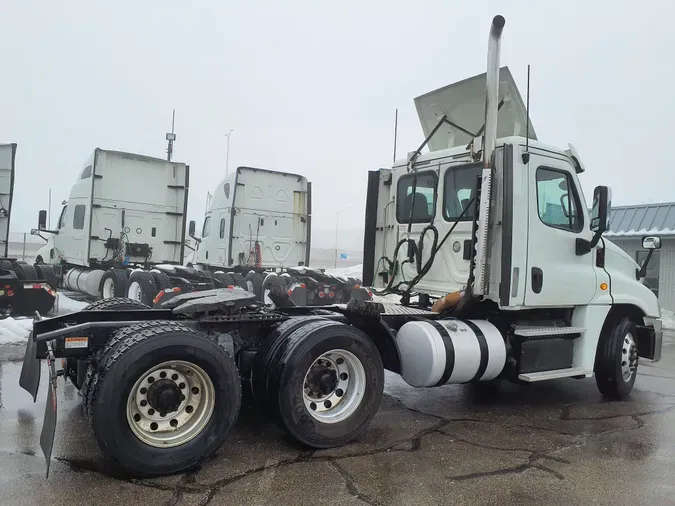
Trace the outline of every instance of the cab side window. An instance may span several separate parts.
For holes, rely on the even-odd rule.
[[[580,232],[583,227],[583,218],[580,212],[580,200],[571,175],[565,171],[542,167],[539,167],[536,172],[537,197],[538,213],[541,220],[547,226],[573,232]]]
[[[74,210],[73,219],[73,230],[81,230],[84,228],[86,205],[76,205]]]

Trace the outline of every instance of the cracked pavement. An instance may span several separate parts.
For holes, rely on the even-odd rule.
[[[57,433],[49,480],[44,479],[45,462],[38,444],[47,389],[44,376],[37,404],[17,385],[21,364],[0,348],[0,505],[54,504],[87,505],[138,503],[150,505],[336,505],[533,504],[673,504],[675,460],[675,332],[666,331],[663,360],[656,364],[641,362],[635,389],[627,402],[604,401],[592,380],[562,380],[529,385],[455,385],[426,390],[412,389],[396,376],[388,373],[383,404],[367,432],[350,446],[313,452],[299,446],[274,425],[264,420],[248,395],[237,424],[220,450],[198,469],[186,474],[147,480],[124,479],[100,454],[74,388],[60,379]]]

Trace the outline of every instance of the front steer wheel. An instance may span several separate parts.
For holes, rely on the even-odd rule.
[[[344,445],[358,437],[367,427],[379,408],[383,393],[384,379],[384,370],[378,350],[369,338],[356,328],[332,321],[320,320],[305,323],[289,333],[281,332],[278,338],[266,342],[265,350],[261,350],[266,364],[266,377],[262,382],[266,391],[266,396],[258,394],[258,398],[267,404],[266,408],[276,422],[298,441],[313,448],[327,448]]]
[[[241,383],[234,361],[223,348],[203,334],[176,323],[158,322],[152,325],[143,324],[127,327],[124,337],[105,353],[99,368],[97,381],[92,386],[90,405],[92,426],[103,452],[116,461],[123,471],[132,475],[148,477],[182,472],[195,466],[220,446],[236,419],[241,403]]]
[[[604,328],[598,346],[596,354],[595,371],[596,384],[603,395],[613,399],[624,399],[631,392],[636,378],[638,363],[638,352],[636,343],[637,335],[637,330],[634,323],[627,316],[620,319],[608,328]]]

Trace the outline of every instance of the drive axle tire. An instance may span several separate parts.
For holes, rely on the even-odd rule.
[[[17,275],[18,279],[24,281],[26,280],[35,281],[39,279],[36,269],[32,266],[27,264],[17,262],[15,266],[14,265],[14,270]]]
[[[603,335],[601,335],[596,354],[595,371],[596,384],[603,395],[610,398],[619,400],[626,398],[632,389],[636,378],[638,365],[637,336],[637,330],[635,324],[627,317],[623,317],[608,329],[603,329]]]
[[[9,270],[14,270],[14,265],[8,260],[0,260],[0,269]]]
[[[46,280],[49,285],[54,289],[57,289],[59,284],[59,278],[54,270],[51,265],[41,264],[36,264],[34,267],[37,273],[39,279]]]
[[[104,353],[117,343],[113,338],[108,341],[105,346],[94,354],[93,359],[89,361],[80,391],[82,395],[84,411],[87,419],[90,420],[90,408],[89,404],[90,398],[90,388],[98,372],[98,366]],[[86,306],[82,311],[108,311],[131,310],[139,310],[150,309],[150,307],[136,300],[125,298],[110,298],[96,301]],[[119,334],[122,331],[118,331],[115,335]],[[74,359],[66,359],[67,362]]]
[[[359,436],[367,427],[379,408],[383,393],[384,381],[384,370],[380,355],[374,343],[362,332],[354,327],[333,321],[315,321],[306,324],[295,330],[285,339],[280,340],[265,358],[269,368],[267,383],[267,401],[275,421],[299,442],[314,448],[327,448],[344,445]]]
[[[146,271],[138,270],[131,273],[127,281],[126,290],[126,297],[137,300],[149,306],[153,306],[154,299],[159,291],[156,284],[153,274]]]
[[[228,353],[206,335],[174,322],[145,322],[120,330],[125,335],[105,353],[91,395],[91,422],[98,441],[105,455],[115,460],[125,473],[139,477],[151,477],[182,472],[192,468],[219,448],[235,421],[241,404],[241,383],[235,363]]]
[[[103,298],[108,299],[125,298],[127,291],[127,274],[125,270],[119,269],[110,269],[106,271],[101,279],[100,286],[100,290]]]
[[[169,289],[173,287],[170,277],[165,273],[157,270],[150,271],[154,279],[157,289],[158,293],[165,289]]]

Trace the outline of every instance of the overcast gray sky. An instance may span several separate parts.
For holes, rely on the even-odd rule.
[[[399,108],[399,155],[414,149],[423,139],[412,98],[450,83],[484,71],[488,26],[495,13],[506,17],[501,64],[509,66],[524,97],[527,63],[532,65],[531,117],[540,140],[562,147],[574,143],[588,168],[581,180],[588,200],[595,184],[611,185],[614,205],[675,200],[671,143],[675,133],[672,20],[675,9],[663,1],[466,2],[450,1],[254,1],[118,0],[114,2],[3,0],[0,18],[0,42],[3,64],[0,79],[0,142],[18,142],[16,185],[11,230],[24,231],[36,226],[38,209],[46,207],[48,188],[54,191],[53,221],[87,155],[96,147],[164,156],[172,108],[177,109],[175,158],[192,166],[189,218],[202,222],[206,195],[224,175],[227,130],[233,128],[229,166],[250,165],[302,173],[313,182],[315,242],[332,244],[336,211],[352,205],[340,218],[345,242],[362,238],[348,232],[362,227],[367,171],[391,164],[394,108]]]

